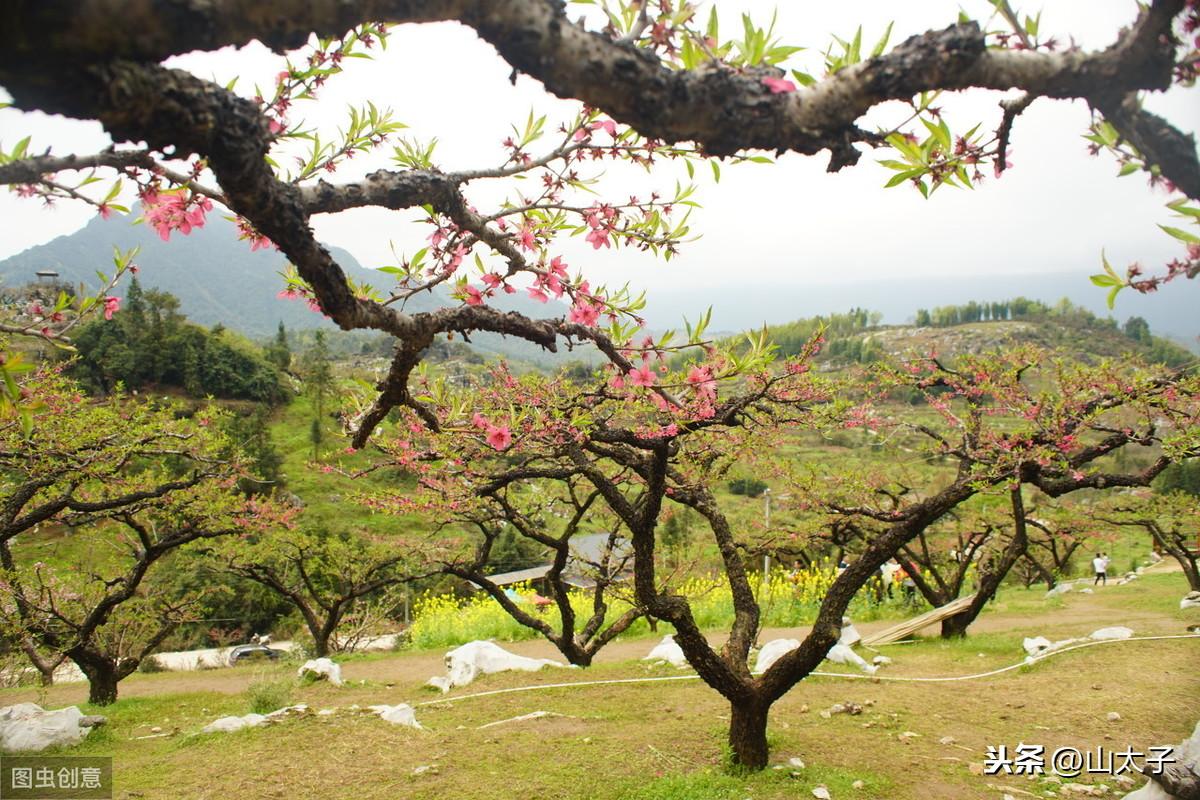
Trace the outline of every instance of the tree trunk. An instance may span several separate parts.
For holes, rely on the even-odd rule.
[[[84,651],[69,652],[70,658],[76,663],[89,682],[89,703],[96,705],[109,705],[116,701],[118,692],[118,683],[121,678],[117,664],[109,658],[94,652]]]
[[[731,719],[729,731],[729,743],[731,750],[733,768],[749,771],[757,771],[766,768],[769,754],[766,734],[769,704],[748,701],[742,702],[732,701],[731,706]]]
[[[941,638],[945,639],[965,637],[968,627],[978,615],[978,610],[972,611],[974,603],[968,609],[945,619],[941,623]]]
[[[1020,487],[1010,492],[1014,521],[1014,533],[1008,546],[989,568],[981,570],[979,585],[972,603],[964,611],[942,621],[941,638],[955,638],[965,636],[968,627],[992,598],[1011,569],[1024,554],[1028,543],[1024,509]]]
[[[116,701],[118,692],[118,680],[115,670],[102,670],[89,676],[89,703],[102,706],[109,705]]]

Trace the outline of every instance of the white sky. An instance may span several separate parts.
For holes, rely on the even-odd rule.
[[[1013,170],[973,192],[942,188],[927,202],[910,188],[882,189],[890,174],[867,152],[858,166],[832,176],[825,172],[827,157],[784,156],[777,165],[726,166],[718,186],[702,171],[692,229],[704,235],[668,264],[634,251],[594,251],[580,241],[560,249],[596,283],[631,282],[640,289],[683,285],[719,287],[751,278],[765,286],[793,286],[884,277],[1094,271],[1102,246],[1120,270],[1131,260],[1157,265],[1178,253],[1177,243],[1157,230],[1156,222],[1170,222],[1163,194],[1149,190],[1139,175],[1117,180],[1112,160],[1087,156],[1082,138],[1090,117],[1084,104],[1040,100],[1018,120],[1012,140]],[[490,167],[504,159],[500,142],[532,107],[556,120],[572,117],[576,105],[552,99],[528,76],[509,84],[510,68],[470,30],[454,23],[396,28],[386,53],[373,62],[359,61],[328,85],[319,105],[310,103],[297,113],[324,127],[336,126],[347,103],[369,100],[392,109],[417,138],[439,137],[437,160],[442,169]],[[869,46],[892,18],[896,23],[892,41],[954,22],[959,6],[950,0],[818,2],[780,2],[778,29],[786,43],[810,47],[790,63],[820,75],[821,54],[833,33],[848,38],[861,23]],[[366,267],[395,263],[388,242],[409,253],[422,246],[429,227],[411,224],[414,214],[366,209],[312,220],[321,240],[349,249]],[[1045,0],[1041,32],[1074,39],[1089,49],[1105,46],[1137,14],[1134,0]],[[92,218],[92,209],[63,203],[48,212],[37,202],[0,194],[0,259],[78,228]],[[32,132],[32,151],[92,152],[110,143],[98,124],[0,109],[0,145],[8,147]],[[172,64],[223,82],[239,75],[239,90],[249,94],[254,83],[270,86],[282,61],[258,46],[173,59]],[[958,134],[980,121],[993,128],[999,119],[997,93],[975,93],[943,102],[951,128]],[[1198,93],[1176,91],[1149,104],[1185,130],[1200,128]],[[743,9],[765,24],[774,2],[720,0],[725,32],[733,33]],[[645,177],[613,169],[606,194],[621,199],[646,189]],[[386,164],[387,147],[379,156],[359,160],[333,178],[344,181]],[[655,173],[653,184],[669,192],[683,168]],[[468,190],[481,209],[499,197],[492,186]],[[986,18],[991,6],[984,0],[963,0],[969,13]]]

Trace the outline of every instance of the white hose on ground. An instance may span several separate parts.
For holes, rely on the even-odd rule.
[[[1125,642],[1190,639],[1200,639],[1200,634],[1183,634],[1136,637],[1121,639],[1091,641],[1051,651],[1011,665],[986,672],[962,676],[930,677],[874,676],[862,674],[813,671],[809,676],[841,678],[877,681],[907,682],[947,682],[973,680],[994,676],[1044,661],[1053,656],[1092,646]],[[435,705],[495,695],[550,689],[670,681],[697,680],[699,675],[687,675],[597,680],[534,685],[493,690],[462,695],[417,703],[416,707]]]

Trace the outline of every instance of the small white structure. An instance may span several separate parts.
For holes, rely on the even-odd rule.
[[[850,647],[854,646],[862,641],[862,637],[848,617],[842,617],[842,628],[838,643]]]
[[[0,709],[0,750],[8,752],[38,752],[50,747],[75,745],[82,741],[88,734],[98,718],[88,718],[75,706],[48,711],[33,703],[20,703]]]
[[[758,654],[753,672],[760,673],[767,670],[784,655],[800,646],[800,641],[795,639],[776,639],[765,643]]]
[[[402,703],[394,706],[384,705],[375,705],[368,707],[371,711],[376,712],[383,720],[392,724],[405,726],[417,729],[424,729],[415,718],[415,710],[407,704]]]
[[[1052,642],[1046,638],[1041,636],[1023,639],[1023,647],[1028,655],[1025,663],[1031,663],[1038,657],[1064,648],[1077,643],[1092,641],[1106,641],[1121,640],[1131,638],[1135,632],[1126,626],[1112,626],[1099,629],[1084,637],[1071,638]]]
[[[327,657],[323,657],[305,662],[299,669],[297,675],[302,678],[309,677],[315,680],[327,680],[333,685],[341,687],[344,683],[341,674],[340,666]]]
[[[520,671],[535,672],[546,666],[563,667],[568,666],[555,660],[528,658],[512,654],[490,641],[472,641],[446,653],[445,660],[448,673],[446,677],[434,676],[426,683],[447,692],[452,688],[468,685],[480,674],[489,674],[506,671]]]
[[[666,635],[659,644],[654,647],[642,660],[660,661],[668,663],[677,668],[685,668],[689,666],[686,658],[681,648],[674,640],[673,635]]]
[[[1099,629],[1090,634],[1087,638],[1091,640],[1099,641],[1104,640],[1118,640],[1131,638],[1135,632],[1131,629],[1123,626],[1112,626]]]
[[[873,675],[877,672],[878,667],[868,663],[863,659],[851,648],[843,644],[835,644],[827,654],[826,659],[832,662],[841,664],[857,666],[860,670],[869,675]]]

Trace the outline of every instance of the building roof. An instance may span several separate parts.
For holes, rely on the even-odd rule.
[[[583,536],[573,537],[570,544],[570,558],[561,578],[565,583],[580,588],[592,588],[597,581],[590,574],[595,569],[592,565],[599,564],[602,560],[610,536],[607,532]],[[542,579],[549,573],[553,564],[548,563],[539,566],[487,576],[490,581],[498,586],[504,586]],[[631,554],[629,540],[619,536],[613,547],[612,558],[618,562]]]

